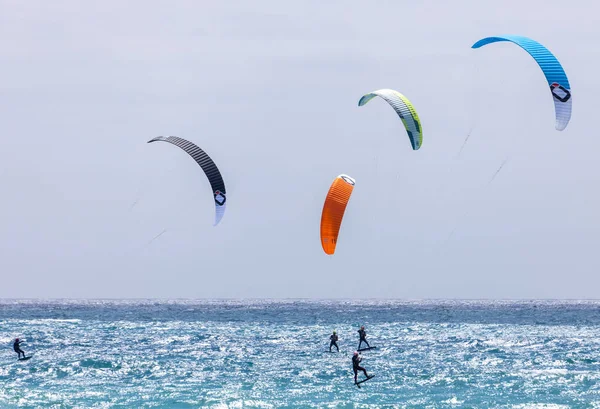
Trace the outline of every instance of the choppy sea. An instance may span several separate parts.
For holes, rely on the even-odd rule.
[[[0,408],[459,408],[600,408],[600,301],[314,301],[292,300],[281,301],[131,300],[0,300]],[[353,383],[351,355],[357,347],[359,325],[365,325],[370,343],[379,349],[362,353],[364,367],[376,377],[357,388]],[[14,337],[25,338],[24,350],[33,359],[18,362],[11,346]],[[340,353],[328,353],[328,336],[335,329],[340,337]]]

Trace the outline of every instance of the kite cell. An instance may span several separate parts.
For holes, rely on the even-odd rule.
[[[361,107],[377,96],[379,96],[391,105],[401,119],[405,127],[409,137],[413,150],[417,150],[421,147],[423,139],[421,122],[413,105],[405,96],[398,92],[390,89],[381,89],[365,95],[360,98],[358,105]]]
[[[147,142],[150,143],[160,141],[168,142],[180,148],[190,155],[195,160],[205,173],[211,185],[215,204],[215,226],[219,223],[225,213],[226,197],[226,191],[223,179],[217,167],[210,157],[201,149],[194,144],[184,139],[174,136],[165,137],[159,136]]]
[[[329,255],[333,255],[335,251],[339,232],[346,207],[352,193],[355,183],[354,179],[346,175],[342,174],[334,180],[330,188],[325,201],[322,214],[320,230],[321,242],[324,252]]]
[[[542,45],[536,41],[522,36],[506,35],[508,36],[489,37],[479,40],[471,47],[475,49],[492,43],[506,41],[511,42],[519,46],[531,55],[539,65],[545,76],[554,100],[556,120],[555,126],[557,130],[561,131],[565,129],[568,124],[571,117],[572,107],[572,101],[569,81],[563,68],[560,63],[552,53]]]

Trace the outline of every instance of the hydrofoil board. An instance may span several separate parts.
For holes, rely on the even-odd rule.
[[[376,376],[374,375],[372,375],[360,381],[356,382],[355,383],[358,388],[361,388],[360,384],[369,380],[373,378],[374,377]]]

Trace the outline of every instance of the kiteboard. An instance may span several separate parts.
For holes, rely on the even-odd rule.
[[[374,377],[376,376],[374,375],[372,375],[360,381],[356,382],[355,383],[358,388],[361,388],[360,384],[369,380],[373,378]]]
[[[28,360],[32,358],[32,355],[29,355],[31,356],[27,356],[22,358],[17,359],[20,361],[24,361]]]
[[[378,348],[374,346],[375,347],[369,347],[356,350],[359,352],[366,351]]]

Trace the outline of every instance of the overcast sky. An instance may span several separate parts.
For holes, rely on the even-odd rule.
[[[483,1],[222,1],[0,1],[0,125],[3,137],[0,152],[0,297],[110,297],[595,298],[600,298],[598,112],[600,53],[596,2],[543,0],[491,2]],[[496,43],[474,51],[470,46],[482,37],[514,33],[538,40],[559,57],[573,89],[573,116],[565,132],[555,131],[553,101],[542,72],[528,54],[511,43]],[[340,172],[354,177],[357,183],[345,215],[335,256],[327,256],[320,247],[319,230],[321,210],[329,185]],[[146,142],[157,135],[178,135],[202,147],[219,166],[228,191],[227,211],[220,225],[213,228],[214,204],[209,183],[194,161],[173,145]],[[423,147],[414,152],[400,120],[381,98],[358,108],[361,95],[380,88],[396,89],[413,101],[423,123]],[[504,168],[489,182],[505,159]]]

